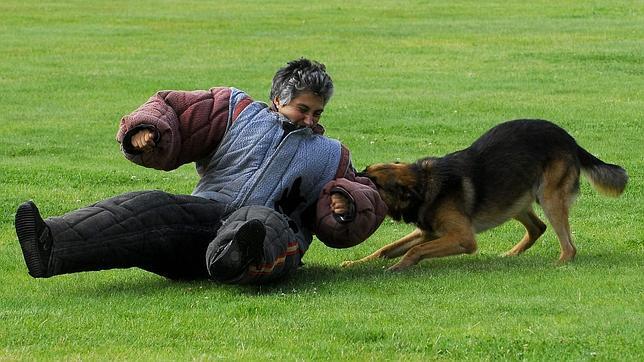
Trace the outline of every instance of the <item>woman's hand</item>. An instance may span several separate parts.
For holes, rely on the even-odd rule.
[[[346,214],[349,210],[349,202],[346,197],[345,197],[338,193],[335,193],[331,194],[331,208],[333,212],[333,213],[341,215]]]
[[[143,129],[135,133],[131,138],[131,143],[134,149],[139,151],[148,152],[152,150],[155,145],[154,138],[155,135],[153,131],[148,129]]]

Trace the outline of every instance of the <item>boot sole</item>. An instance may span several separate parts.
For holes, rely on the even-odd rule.
[[[44,277],[45,273],[44,263],[41,258],[38,246],[38,237],[36,229],[36,217],[33,203],[29,202],[20,205],[16,213],[15,224],[16,231],[29,274],[33,277]]]
[[[242,225],[235,235],[234,239],[218,250],[219,253],[208,267],[209,274],[216,280],[225,283],[231,283],[238,279],[250,265],[251,263],[263,258],[263,243],[265,236],[265,227],[259,220],[253,219]],[[241,255],[240,265],[231,271],[224,268],[220,265],[225,258],[229,258],[233,245],[237,247]]]
[[[261,221],[256,219],[253,219],[246,222],[238,231],[235,236],[235,240],[239,243],[241,248],[246,250],[248,254],[246,257],[251,261],[261,260],[263,257],[263,248],[266,231],[265,227]]]

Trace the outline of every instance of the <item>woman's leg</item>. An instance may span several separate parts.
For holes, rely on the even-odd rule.
[[[48,277],[61,274],[118,268],[137,267],[172,279],[185,279],[206,278],[208,274],[204,260],[205,250],[220,228],[224,209],[223,205],[207,199],[186,195],[174,195],[159,191],[141,191],[123,194],[61,216],[42,220],[35,205],[27,203],[20,206],[16,215],[16,229],[30,274],[35,277]]]

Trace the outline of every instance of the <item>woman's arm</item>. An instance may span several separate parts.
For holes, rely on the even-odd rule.
[[[135,111],[121,119],[120,126],[116,137],[126,158],[140,165],[165,170],[172,170],[183,164],[195,161],[206,156],[218,146],[229,124],[240,111],[253,101],[243,93],[241,97],[231,98],[232,89],[221,87],[203,91],[162,91],[157,93]]]
[[[328,183],[324,188],[317,203],[315,228],[314,232],[321,241],[328,246],[336,248],[345,248],[354,246],[366,240],[379,226],[386,216],[387,208],[377,191],[376,187],[368,178],[357,176],[349,160],[345,163],[341,162],[338,178]],[[343,154],[345,159],[349,159],[348,150],[343,147]],[[336,195],[340,196],[344,201],[339,203]]]

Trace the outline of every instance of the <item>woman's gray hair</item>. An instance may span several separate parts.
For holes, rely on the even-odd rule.
[[[283,67],[278,70],[273,79],[270,95],[270,100],[272,104],[277,96],[279,98],[281,105],[286,105],[294,98],[303,92],[311,92],[316,95],[322,97],[325,105],[329,101],[333,94],[333,83],[331,78],[327,72],[325,65],[320,63],[303,58],[289,62]]]

